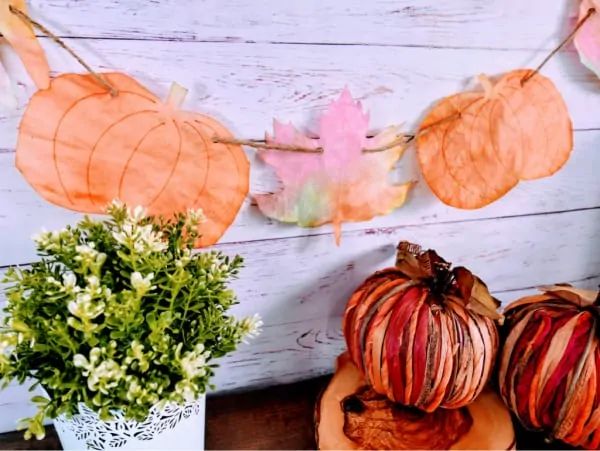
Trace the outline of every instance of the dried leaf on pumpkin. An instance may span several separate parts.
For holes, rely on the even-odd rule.
[[[44,52],[37,39],[31,26],[24,21],[10,10],[11,6],[18,9],[23,12],[27,11],[26,0],[0,0],[0,33],[14,49],[19,56],[30,76],[36,85],[38,89],[46,89],[49,85],[50,80],[49,71],[49,66]]]
[[[57,205],[80,212],[101,213],[110,201],[117,198],[131,205],[145,205],[151,214],[168,216],[191,209],[202,208],[207,219],[200,227],[200,246],[210,245],[217,241],[233,221],[249,189],[249,164],[241,146],[213,142],[214,136],[231,138],[229,131],[211,117],[178,109],[187,91],[175,84],[166,102],[162,101],[132,78],[124,74],[108,73],[102,75],[119,93],[113,96],[90,75],[65,74],[52,80],[50,89],[39,91],[32,97],[21,122],[15,164],[27,180],[42,197]]]
[[[275,170],[284,187],[279,193],[254,196],[260,209],[267,216],[283,222],[296,223],[304,227],[313,227],[333,222],[337,242],[339,244],[341,223],[347,221],[367,221],[378,215],[387,214],[404,203],[412,183],[394,186],[388,182],[388,173],[404,151],[404,146],[400,144],[382,152],[364,154],[363,149],[376,148],[390,144],[399,137],[395,128],[389,128],[374,137],[367,137],[369,118],[363,111],[360,103],[353,100],[348,90],[344,90],[339,99],[331,103],[326,112],[321,116],[319,124],[319,138],[311,138],[299,132],[290,124],[274,123],[274,136],[268,140],[274,143],[299,146],[311,149],[322,149],[322,153],[288,152],[273,150],[260,151],[261,158]]]
[[[592,14],[575,34],[574,43],[583,64],[600,77],[600,2],[597,0],[581,0],[579,11],[579,21],[584,20],[591,10],[595,10]]]
[[[568,159],[573,146],[571,121],[565,104],[560,94],[550,80],[538,73],[532,74],[530,70],[516,70],[506,74],[494,85],[484,76],[479,77],[485,91],[460,93],[443,99],[434,106],[421,125],[417,142],[418,159],[425,179],[435,195],[448,205],[466,209],[480,208],[502,197],[520,181],[550,176],[563,166]],[[530,79],[523,83],[524,77],[532,75]]]

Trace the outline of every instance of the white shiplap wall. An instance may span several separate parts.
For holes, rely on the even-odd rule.
[[[241,137],[261,137],[274,117],[310,128],[317,113],[347,85],[370,111],[373,129],[400,122],[410,131],[434,100],[470,85],[474,74],[497,74],[517,67],[534,65],[567,33],[576,2],[539,0],[306,0],[300,2],[236,0],[102,0],[96,1],[32,0],[32,14],[62,36],[96,68],[126,71],[163,96],[174,79],[191,89],[185,107],[215,115]],[[392,263],[395,242],[406,238],[434,248],[450,260],[472,267],[504,302],[514,299],[540,284],[567,281],[590,287],[600,283],[600,82],[580,65],[571,48],[564,50],[543,71],[552,78],[565,97],[575,125],[575,151],[567,166],[551,179],[525,183],[489,207],[475,211],[454,210],[439,203],[421,181],[405,207],[371,222],[346,225],[341,247],[335,247],[329,226],[310,230],[282,225],[261,217],[249,200],[218,248],[245,256],[247,265],[236,285],[241,303],[236,309],[240,314],[259,312],[265,318],[265,331],[257,341],[225,359],[216,381],[220,391],[292,381],[331,371],[334,356],[344,347],[338,326],[346,297],[369,272]],[[35,256],[28,236],[41,227],[54,228],[76,220],[78,215],[45,203],[30,189],[13,166],[17,124],[33,88],[15,56],[2,44],[0,56],[16,82],[21,108],[9,115],[0,112],[0,267],[31,262]],[[15,419],[26,414],[28,393],[20,386],[0,392],[0,431],[13,429]],[[252,165],[252,192],[264,192],[278,186],[269,170],[260,165],[249,150]],[[47,39],[42,40],[56,72],[79,71],[78,65]],[[395,178],[419,177],[411,150],[394,174]]]

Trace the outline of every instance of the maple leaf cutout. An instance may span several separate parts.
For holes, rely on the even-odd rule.
[[[334,225],[336,242],[339,246],[342,222],[371,220],[374,216],[387,214],[404,203],[413,182],[392,186],[388,181],[388,174],[406,147],[401,144],[384,151],[366,154],[362,149],[370,149],[388,145],[398,138],[397,127],[390,127],[373,137],[367,137],[369,117],[362,109],[360,102],[355,102],[346,88],[338,99],[332,102],[319,121],[319,138],[310,138],[297,131],[291,124],[284,124],[274,121],[274,136],[266,139],[272,143],[299,146],[314,149],[323,148],[323,153],[289,152],[274,150],[263,150],[259,152],[260,157],[275,170],[283,185],[281,192],[255,196],[259,209],[267,216],[283,222],[294,223],[304,227],[314,227],[329,223]]]

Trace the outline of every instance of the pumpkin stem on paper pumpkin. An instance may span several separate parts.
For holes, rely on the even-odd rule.
[[[60,38],[43,25],[31,18],[28,14],[12,5],[10,5],[9,8],[10,12],[16,15],[23,21],[27,23],[44,34],[65,50],[79,62],[102,86],[106,87],[112,96],[118,95],[118,90],[100,74],[96,72],[77,54]]]
[[[521,86],[522,86],[539,72],[553,56],[559,52],[575,35],[578,31],[590,17],[596,13],[596,8],[590,8],[585,16],[581,18],[569,35],[554,49],[549,53],[539,65],[524,76],[521,81]]]
[[[489,100],[492,97],[493,93],[493,86],[492,82],[488,76],[484,74],[480,74],[477,78],[479,83],[481,84],[484,89],[485,95],[484,93],[485,98]]]
[[[188,93],[188,89],[177,83],[173,82],[171,86],[165,103],[170,107],[174,109],[179,109],[183,103]]]

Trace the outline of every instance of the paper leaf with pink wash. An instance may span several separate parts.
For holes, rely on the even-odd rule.
[[[580,4],[579,15],[579,21],[583,20],[590,14],[590,10],[595,10],[577,32],[574,39],[574,43],[583,64],[595,73],[600,78],[600,0],[582,0]]]
[[[367,221],[378,215],[385,215],[404,203],[412,182],[399,185],[390,184],[388,177],[390,171],[402,154],[405,147],[402,143],[380,152],[366,153],[364,149],[382,148],[398,140],[398,129],[391,127],[373,137],[368,137],[369,115],[363,112],[361,103],[353,100],[348,90],[344,90],[338,100],[332,102],[319,120],[318,138],[311,138],[299,132],[290,124],[274,123],[274,136],[268,138],[269,143],[303,147],[316,150],[321,149],[321,153],[291,152],[276,150],[263,150],[258,153],[266,163],[273,167],[283,186],[280,192],[255,196],[259,208],[266,216],[288,223],[296,223],[303,227],[314,227],[329,223],[333,223],[337,244],[340,240],[342,223],[350,221]]]
[[[26,0],[0,0],[0,32],[17,53],[38,89],[44,89],[48,88],[50,80],[49,67],[45,54],[37,39],[31,26],[10,10],[11,6],[25,13],[27,12]]]

